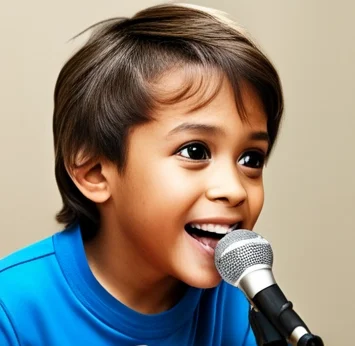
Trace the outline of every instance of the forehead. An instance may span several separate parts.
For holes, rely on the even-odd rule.
[[[243,105],[243,110],[238,109],[236,97],[236,93],[226,76],[218,70],[199,67],[190,69],[186,67],[172,70],[165,74],[155,82],[154,89],[156,104],[153,116],[156,120],[160,120],[172,118],[176,120],[180,118],[186,121],[186,118],[197,118],[203,121],[207,118],[211,119],[221,120],[227,115],[237,115],[240,121],[258,126],[265,127],[267,119],[262,102],[252,86],[246,82],[242,83],[240,91],[241,99],[239,103]]]

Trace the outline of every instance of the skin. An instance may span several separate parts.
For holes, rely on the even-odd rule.
[[[102,221],[100,232],[94,240],[85,244],[85,249],[91,270],[103,287],[121,302],[135,310],[144,313],[158,313],[171,308],[181,298],[187,285],[202,288],[211,288],[219,284],[221,279],[214,265],[214,258],[201,247],[184,229],[185,225],[192,222],[203,223],[231,224],[242,222],[241,227],[252,230],[262,209],[264,198],[262,173],[264,160],[268,149],[266,116],[261,103],[251,87],[244,85],[242,92],[248,121],[242,121],[236,106],[233,91],[229,81],[225,78],[215,98],[203,108],[190,112],[191,107],[204,95],[197,93],[190,98],[173,105],[159,107],[154,115],[156,120],[132,129],[128,141],[128,152],[127,165],[123,174],[119,174],[115,165],[104,160],[89,163],[71,172],[71,176],[76,185],[86,197],[97,203]],[[184,82],[181,72],[175,71],[165,76],[159,82],[163,90],[174,91]],[[211,77],[210,84],[219,83],[217,78]]]

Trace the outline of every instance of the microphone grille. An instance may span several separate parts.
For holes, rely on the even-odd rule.
[[[270,243],[258,234],[252,231],[239,229],[231,232],[222,238],[218,243],[215,249],[215,265],[223,280],[233,285],[240,279],[245,270],[256,265],[266,265],[271,268],[273,264],[273,252]]]

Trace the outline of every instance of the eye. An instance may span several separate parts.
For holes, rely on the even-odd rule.
[[[204,144],[200,143],[191,143],[181,148],[177,153],[178,155],[191,160],[201,161],[210,159],[210,152],[209,150]]]
[[[265,161],[265,154],[259,151],[247,151],[249,152],[245,152],[239,160],[238,163],[245,166],[250,168],[259,169],[263,168]]]

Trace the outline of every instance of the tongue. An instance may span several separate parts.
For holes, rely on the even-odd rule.
[[[209,248],[215,249],[219,240],[220,239],[216,239],[205,237],[199,237],[195,235],[192,235],[195,239],[206,246],[211,247]]]

